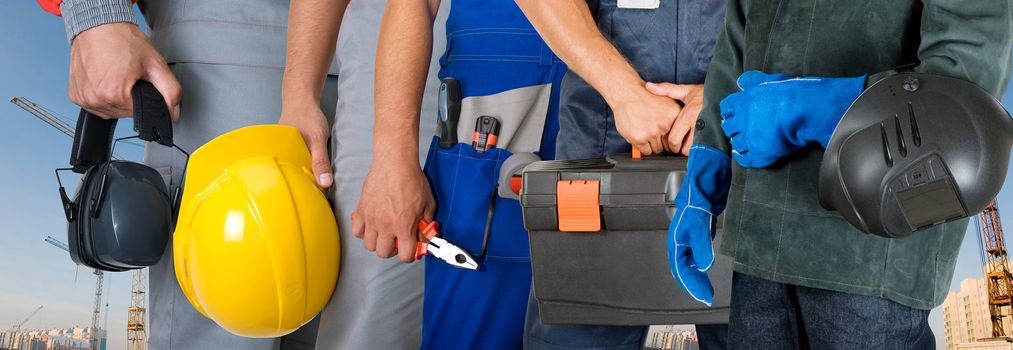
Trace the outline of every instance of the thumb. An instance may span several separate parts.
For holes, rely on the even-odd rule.
[[[737,84],[740,90],[745,90],[764,83],[789,79],[790,77],[781,73],[775,73],[771,74],[755,70],[744,72],[737,80]]]
[[[646,85],[647,90],[652,93],[659,96],[665,96],[673,99],[682,101],[686,99],[695,86],[693,85],[666,83],[656,83],[648,82]]]
[[[166,105],[169,109],[172,120],[177,121],[179,117],[179,106],[181,98],[182,89],[180,84],[167,66],[165,62],[160,62],[148,68],[145,77],[161,94],[165,100]]]
[[[311,154],[312,162],[312,168],[317,184],[321,188],[329,188],[333,183],[333,174],[330,162],[329,154],[327,150],[325,138],[321,139],[313,139],[308,146]]]

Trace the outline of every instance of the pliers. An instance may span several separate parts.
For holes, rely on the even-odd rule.
[[[464,269],[475,270],[478,268],[478,263],[466,251],[447,241],[439,237],[438,226],[438,222],[428,222],[424,219],[420,219],[418,223],[418,230],[425,238],[427,242],[419,241],[416,246],[415,257],[416,260],[420,259],[425,255],[429,253],[453,266]]]

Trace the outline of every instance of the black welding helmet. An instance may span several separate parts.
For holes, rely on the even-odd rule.
[[[61,182],[60,189],[61,198],[68,223],[68,242],[71,259],[78,264],[106,271],[124,271],[153,265],[159,261],[170,239],[174,202],[160,173],[148,166],[134,162],[112,159],[116,119],[105,120],[82,110],[78,119],[71,159],[72,168],[60,169],[83,173],[82,181],[73,199],[68,197]],[[164,100],[150,83],[139,81],[133,90],[135,136],[122,139],[137,138],[175,147],[172,142],[171,121]]]
[[[836,210],[855,227],[865,232],[891,238],[904,237],[925,228],[974,215],[987,206],[997,195],[1005,180],[1013,136],[1013,121],[1000,102],[983,89],[968,81],[940,75],[919,73],[900,73],[881,80],[867,89],[849,108],[837,126],[826,150],[819,173],[819,197],[821,205],[828,210]]]

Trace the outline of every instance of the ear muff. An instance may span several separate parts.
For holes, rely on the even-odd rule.
[[[113,151],[115,143],[113,136],[117,120],[105,120],[82,109],[77,122],[69,169],[56,169],[59,181],[59,170],[71,170],[84,175],[73,200],[67,197],[61,182],[60,192],[68,222],[68,243],[72,260],[79,264],[106,271],[123,271],[153,265],[160,260],[170,237],[174,206],[173,199],[157,171],[139,163],[114,160]],[[130,137],[174,147],[189,157],[187,153],[172,143],[173,137],[169,112],[163,98],[154,86],[148,82],[138,81],[132,91],[134,110],[134,129],[138,136]]]

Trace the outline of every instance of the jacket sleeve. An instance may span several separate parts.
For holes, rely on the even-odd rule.
[[[924,0],[920,27],[921,40],[918,50],[919,65],[913,69],[918,72],[941,74],[964,79],[975,83],[998,98],[1002,97],[1007,87],[1011,71],[1011,55],[1013,55],[1013,2],[1006,0]],[[871,76],[868,85],[895,73],[895,71],[886,71]]]
[[[712,147],[726,153],[730,153],[731,147],[721,128],[720,102],[727,96],[738,91],[737,80],[743,71],[743,57],[746,19],[744,5],[749,0],[730,0],[726,9],[724,25],[715,43],[713,54],[705,81],[703,107],[698,118],[694,140],[694,144],[700,144]]]
[[[132,5],[137,0],[37,0],[40,6],[47,12],[63,17],[68,40],[70,43],[79,34],[84,31],[103,24],[122,22],[138,24]]]

